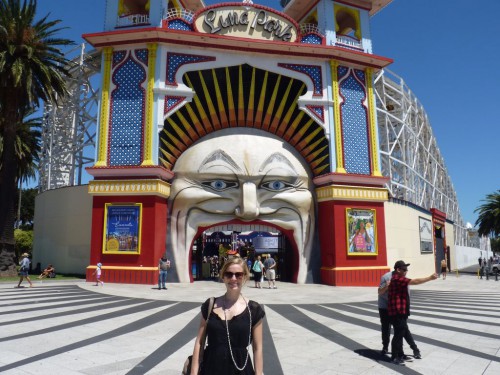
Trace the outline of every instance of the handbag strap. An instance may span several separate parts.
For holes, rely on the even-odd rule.
[[[205,326],[204,328],[202,337],[200,343],[199,362],[200,363],[202,362],[203,358],[204,351],[206,339],[206,332],[207,328],[208,320],[213,309],[215,298],[216,297],[211,297],[209,303],[208,312]]]

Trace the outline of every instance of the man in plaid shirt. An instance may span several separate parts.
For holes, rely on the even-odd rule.
[[[394,266],[395,270],[391,279],[388,290],[388,314],[391,319],[391,322],[394,328],[394,335],[391,343],[392,349],[392,354],[393,362],[397,364],[404,364],[403,340],[408,330],[407,320],[410,313],[410,301],[408,287],[410,285],[418,285],[438,278],[438,274],[434,273],[427,278],[410,279],[406,277],[409,265],[400,259]]]

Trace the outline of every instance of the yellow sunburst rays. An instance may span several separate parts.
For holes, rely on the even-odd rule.
[[[289,93],[290,95],[291,88],[295,80],[291,79],[290,79],[289,83],[285,92],[282,98],[272,122],[269,127],[269,131],[274,134],[276,134],[278,128],[278,124],[282,116],[284,109],[284,107],[288,99]]]
[[[303,118],[305,114],[302,110],[299,113],[292,123],[283,135],[283,139],[290,143],[290,140],[298,127]]]
[[[219,130],[221,129],[221,125],[218,117],[216,113],[215,107],[212,101],[210,93],[208,90],[206,83],[201,71],[199,71],[199,76],[202,86],[205,98],[207,104],[209,109],[209,113],[212,124],[215,130]]]
[[[290,140],[289,143],[291,144],[295,147],[300,151],[302,149],[297,147],[297,145],[303,137],[309,128],[314,123],[313,119],[309,118],[309,119],[293,136]],[[304,141],[303,139],[302,144]]]
[[[266,115],[265,115],[263,123],[261,127],[264,130],[272,132],[269,128],[270,128],[271,122],[271,117],[273,113],[275,105],[276,105],[278,90],[281,82],[281,75],[279,75],[272,94],[270,100],[268,107],[267,105]]]
[[[223,100],[222,95],[215,70],[213,68],[212,70],[212,75],[215,91],[218,108],[218,112],[220,116],[220,120],[221,126],[222,128],[226,128],[230,126],[229,125]]]
[[[180,156],[188,147],[191,143],[190,138],[177,124],[172,118],[168,118],[167,120],[175,134],[168,132],[166,132],[167,137],[174,143],[173,146],[178,152],[178,156],[176,152],[176,157]]]
[[[228,67],[227,66],[225,70],[226,76],[226,84],[227,96],[228,106],[229,126],[232,127],[236,127],[237,125],[235,108],[234,101],[233,93],[232,89],[230,76]]]
[[[241,126],[245,125],[244,104],[244,94],[242,66],[240,64],[239,68],[239,72],[238,93],[238,122],[240,126]]]
[[[252,74],[250,90],[249,97],[246,125],[249,127],[253,127],[254,125],[254,110],[255,82],[255,78],[256,72],[254,67],[252,70]]]
[[[200,114],[203,125],[203,126],[200,127],[205,130],[206,133],[210,133],[214,130],[209,118],[200,100],[198,95],[194,95],[193,100],[197,109],[199,114]],[[188,75],[185,75],[186,79],[187,82],[190,88],[194,87]],[[188,104],[189,108],[192,105]]]
[[[261,129],[262,124],[263,110],[264,106],[267,87],[268,75],[268,71],[266,71],[264,77],[263,83],[261,91],[255,119],[254,123],[254,127]]]
[[[315,174],[320,173],[318,172],[322,170],[327,166],[321,166],[318,171],[317,167],[328,155],[324,155],[317,159],[321,152],[328,146],[326,145],[318,149],[316,149],[320,146],[324,139],[320,134],[322,130],[319,126],[314,130],[306,137],[301,141],[300,141],[296,147],[301,153],[314,171]],[[313,143],[311,143],[318,134],[321,136]]]
[[[282,137],[283,137],[287,128],[290,123],[291,118],[297,107],[298,98],[299,98],[305,86],[305,84],[300,87],[300,88],[297,92],[297,93],[293,101],[293,104],[289,107],[287,112],[277,129],[276,134],[277,136]]]
[[[204,137],[202,136],[206,135],[206,131],[202,124],[199,120],[192,107],[189,103],[185,108],[191,120],[191,122],[194,126],[196,130],[199,135],[199,137]]]

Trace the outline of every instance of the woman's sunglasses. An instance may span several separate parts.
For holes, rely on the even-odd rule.
[[[232,279],[234,275],[237,279],[242,279],[244,275],[244,273],[242,272],[237,272],[233,273],[233,272],[226,271],[225,273],[224,271],[224,277],[230,279]]]

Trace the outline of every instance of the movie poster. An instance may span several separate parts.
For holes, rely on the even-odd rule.
[[[130,253],[136,254],[140,253],[140,241],[142,204],[129,204],[125,205],[119,204],[105,204],[105,236],[103,246],[103,253],[125,254]]]
[[[371,209],[358,209],[346,208],[347,243],[348,255],[376,255],[378,252],[376,237],[376,223],[375,210]]]

